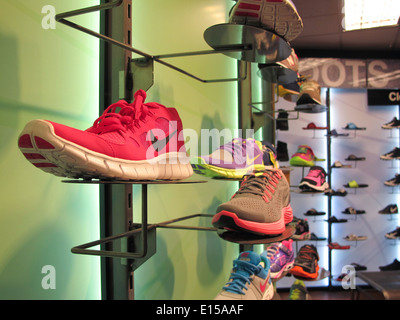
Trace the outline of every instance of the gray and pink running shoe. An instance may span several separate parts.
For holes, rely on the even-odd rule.
[[[300,35],[303,30],[303,23],[293,2],[289,0],[238,0],[236,4],[231,11],[229,23],[248,25],[259,27],[273,32],[282,37],[287,41],[291,41]]]
[[[267,168],[265,170],[246,175],[239,189],[228,202],[221,204],[217,209],[216,215],[212,218],[212,224],[217,228],[231,230],[248,232],[259,235],[278,235],[283,233],[286,229],[286,225],[292,221],[293,217],[293,211],[290,204],[290,191],[289,184],[281,169]]]

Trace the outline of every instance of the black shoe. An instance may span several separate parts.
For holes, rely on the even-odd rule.
[[[394,149],[380,156],[380,159],[383,160],[389,160],[400,159],[400,148],[396,147]]]
[[[395,260],[390,264],[385,266],[379,266],[379,269],[382,271],[393,271],[400,270],[400,263],[397,259],[393,259]]]
[[[304,214],[304,215],[309,216],[318,216],[327,214],[324,212],[320,212],[313,208],[311,209],[310,209],[305,213]]]
[[[400,120],[398,120],[395,116],[390,122],[386,123],[380,127],[384,128],[382,129],[387,129],[400,128]]]
[[[365,214],[365,210],[357,210],[351,207],[346,208],[344,211],[341,212],[344,214],[349,214],[353,215],[358,214]]]
[[[287,148],[287,143],[281,141],[277,141],[277,160],[280,161],[285,162],[289,161],[288,149]]]
[[[396,239],[400,238],[400,227],[397,227],[396,229],[391,232],[385,234],[385,237],[388,239]]]
[[[352,266],[354,267],[356,271],[362,271],[367,270],[367,267],[362,265],[360,265],[356,263],[351,263],[351,267]]]
[[[388,205],[383,209],[378,212],[378,213],[383,214],[394,214],[398,213],[398,208],[397,204],[390,204]]]
[[[384,182],[385,185],[388,186],[392,186],[392,187],[400,185],[400,174],[395,174],[395,177],[391,179]]]
[[[338,219],[334,216],[331,216],[328,220],[324,220],[330,223],[343,223],[349,221],[346,219]]]
[[[287,131],[288,131],[289,128],[288,123],[288,113],[282,109],[277,110],[279,111],[278,116],[276,120],[276,130]]]

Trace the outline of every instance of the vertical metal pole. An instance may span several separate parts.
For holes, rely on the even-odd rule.
[[[124,98],[129,101],[130,97],[127,93],[126,82],[127,58],[132,53],[119,47],[100,41],[100,102],[99,109],[100,113],[112,103]],[[132,185],[105,184],[100,186],[100,232],[101,238],[124,232],[129,231],[133,219],[131,202],[132,192]],[[131,272],[130,262],[125,259],[116,259],[101,257],[101,264],[102,299],[111,300],[125,300],[133,298],[133,272]],[[127,44],[131,44],[131,34],[130,29],[132,25],[131,20],[131,0],[125,0],[123,5],[113,9],[100,12],[100,33]],[[115,241],[104,245],[104,250],[117,250],[126,249],[126,244]],[[101,0],[101,4],[111,2],[107,0]]]
[[[331,160],[331,137],[329,134],[331,130],[330,127],[330,88],[327,88],[326,95],[327,115],[326,113],[327,119],[327,129],[328,127],[327,136],[327,156],[328,170],[327,174],[329,186],[333,187],[332,186],[332,180],[331,175],[332,177]],[[332,253],[329,248],[328,255],[328,269],[331,275],[332,273]],[[332,208],[332,197],[330,194],[328,197],[328,220],[331,216]],[[332,224],[328,222],[328,243],[332,243]],[[331,277],[329,277],[329,289],[332,285]]]

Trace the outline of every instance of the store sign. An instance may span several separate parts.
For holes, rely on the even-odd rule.
[[[345,59],[327,58],[307,58],[299,60],[299,70],[300,74],[311,78],[319,83],[321,87],[338,88],[368,88],[387,89],[400,88],[400,60],[370,60]]]
[[[371,106],[376,106],[395,105],[400,105],[400,90],[370,89],[368,91],[368,105]]]

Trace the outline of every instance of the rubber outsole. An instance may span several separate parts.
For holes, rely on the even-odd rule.
[[[239,0],[232,12],[230,20],[231,23],[244,24],[262,27],[275,33],[289,42],[299,36],[303,30],[303,23],[296,9],[290,1],[284,0]]]
[[[193,171],[186,154],[176,153],[169,153],[150,160],[135,161],[113,158],[90,150],[57,136],[52,125],[48,122],[43,120],[33,120],[28,123],[23,130],[18,139],[18,147],[28,161],[38,168],[45,172],[56,176],[79,179],[105,179],[134,180],[178,180],[190,177],[193,173]]]
[[[278,221],[270,223],[262,223],[240,219],[235,213],[226,211],[224,210],[218,213],[213,217],[212,222],[213,226],[220,229],[223,229],[249,232],[258,235],[278,235],[284,232],[286,228],[286,224],[290,223],[293,219],[293,211],[289,203],[289,205],[283,208],[281,217]]]
[[[310,279],[314,280],[318,278],[319,268],[317,261],[316,262],[316,271],[312,273],[310,273],[306,271],[300,266],[295,265],[290,271],[290,275],[291,274],[298,277]]]

